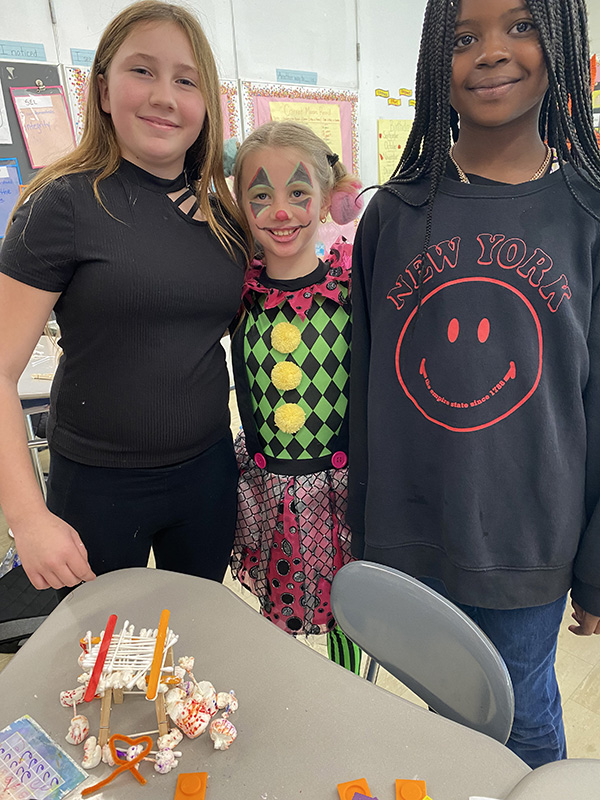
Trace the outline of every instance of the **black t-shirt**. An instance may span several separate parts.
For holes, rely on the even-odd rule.
[[[190,219],[166,194],[184,188],[183,176],[173,181],[160,179],[123,160],[117,172],[99,184],[105,209],[98,202],[92,190],[92,174],[83,173],[62,177],[37,194],[19,210],[0,251],[0,271],[21,282],[46,291],[62,293],[54,308],[61,331],[62,355],[52,389],[48,435],[53,449],[76,462],[103,467],[154,467],[177,463],[198,455],[229,432],[228,390],[229,383],[221,337],[239,307],[244,263],[242,255],[231,258],[209,228],[209,223]]]

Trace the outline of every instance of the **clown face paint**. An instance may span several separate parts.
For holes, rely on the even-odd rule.
[[[520,291],[504,282],[489,278],[464,278],[441,285],[424,297],[414,325],[410,325],[417,313],[416,308],[405,324],[396,346],[396,368],[398,379],[405,393],[423,415],[433,423],[455,432],[469,432],[493,426],[517,411],[536,391],[541,377],[543,348],[541,324],[532,304]],[[516,330],[521,332],[517,342],[512,334]]]
[[[318,232],[319,217],[327,211],[328,206],[323,198],[312,166],[304,154],[292,148],[264,148],[248,154],[243,164],[241,184],[242,188],[241,204],[255,238],[263,249],[268,275],[277,278],[292,278],[304,276],[314,270],[318,261],[315,252],[315,244]]]

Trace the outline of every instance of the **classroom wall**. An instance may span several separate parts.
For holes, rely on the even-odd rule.
[[[359,92],[359,137],[361,178],[366,185],[377,183],[377,118],[411,120],[413,113],[408,96],[399,94],[400,89],[414,89],[414,76],[425,0],[310,0],[292,5],[276,0],[188,0],[187,4],[199,14],[214,50],[222,79],[276,83],[278,68],[316,73],[317,85]],[[18,0],[0,0],[0,39],[44,44],[47,62],[71,64],[71,48],[94,49],[103,29],[111,17],[128,4],[128,0]],[[588,0],[592,49],[600,54],[600,0]],[[0,51],[0,58],[13,60],[14,54]],[[376,89],[387,91],[390,97],[376,96]]]
[[[359,139],[360,169],[365,184],[377,181],[377,147],[376,118],[410,118],[412,113],[407,100],[403,107],[393,107],[375,97],[375,89],[382,83],[388,85],[394,95],[398,86],[413,87],[419,35],[425,0],[410,2],[390,0],[307,0],[302,4],[289,4],[276,0],[190,0],[186,4],[199,14],[214,51],[222,79],[277,83],[277,69],[316,72],[317,87],[328,87],[359,92]],[[72,64],[71,49],[94,50],[107,21],[128,4],[127,0],[23,0],[18,3],[0,0],[0,39],[44,44],[47,62]],[[358,41],[361,49],[359,61],[357,50]]]

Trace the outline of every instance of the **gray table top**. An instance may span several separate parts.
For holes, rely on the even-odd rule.
[[[195,655],[195,678],[212,682],[218,691],[236,690],[240,706],[232,718],[239,736],[227,752],[215,751],[207,734],[181,743],[182,758],[177,769],[165,776],[158,775],[148,763],[140,767],[149,784],[141,786],[129,775],[121,775],[100,794],[101,800],[173,798],[178,772],[208,771],[207,800],[338,800],[337,784],[364,777],[378,800],[393,799],[395,778],[424,779],[432,800],[467,800],[471,795],[504,798],[530,770],[520,759],[494,740],[424,710],[348,672],[273,626],[224,586],[198,578],[158,570],[132,569],[110,573],[78,588],[63,601],[0,674],[0,729],[24,714],[29,714],[79,762],[83,751],[63,741],[73,712],[59,705],[59,691],[77,687],[79,640],[89,630],[98,635],[112,612],[118,615],[117,632],[127,618],[138,629],[157,626],[162,608],[170,609],[170,626],[179,637],[174,656]],[[156,728],[154,706],[141,697],[126,697],[123,705],[112,707],[111,733],[132,734]],[[100,704],[97,700],[77,709],[89,717],[92,735],[98,731]],[[103,763],[91,773],[99,780],[111,771]]]

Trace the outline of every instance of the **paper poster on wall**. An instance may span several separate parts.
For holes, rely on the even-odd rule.
[[[11,94],[32,168],[44,167],[74,149],[76,143],[75,136],[65,97],[61,86],[48,86],[41,89],[34,87],[10,88]]]
[[[279,103],[271,101],[269,104],[272,121],[291,121],[304,124],[327,143],[333,152],[339,154],[343,151],[340,113],[339,105],[331,104],[303,103],[283,102]]]
[[[291,85],[241,82],[241,97],[244,121],[244,134],[246,135],[259,126],[272,119],[272,108],[277,104],[282,104],[288,107],[293,104],[337,107],[339,111],[339,122],[341,133],[341,151],[336,150],[347,168],[358,175],[358,116],[357,111],[358,97],[356,93],[341,89],[300,87]]]
[[[65,83],[77,142],[80,141],[83,131],[85,116],[85,104],[87,100],[88,81],[90,72],[90,68],[78,66],[64,66]]]
[[[397,166],[407,141],[413,124],[412,120],[378,119],[377,124],[378,150],[378,180],[380,184],[387,181]]]
[[[1,81],[0,83],[0,144],[11,144],[13,142],[9,124]]]
[[[11,211],[18,199],[21,189],[21,175],[18,162],[16,158],[0,158],[0,238],[3,238]]]

